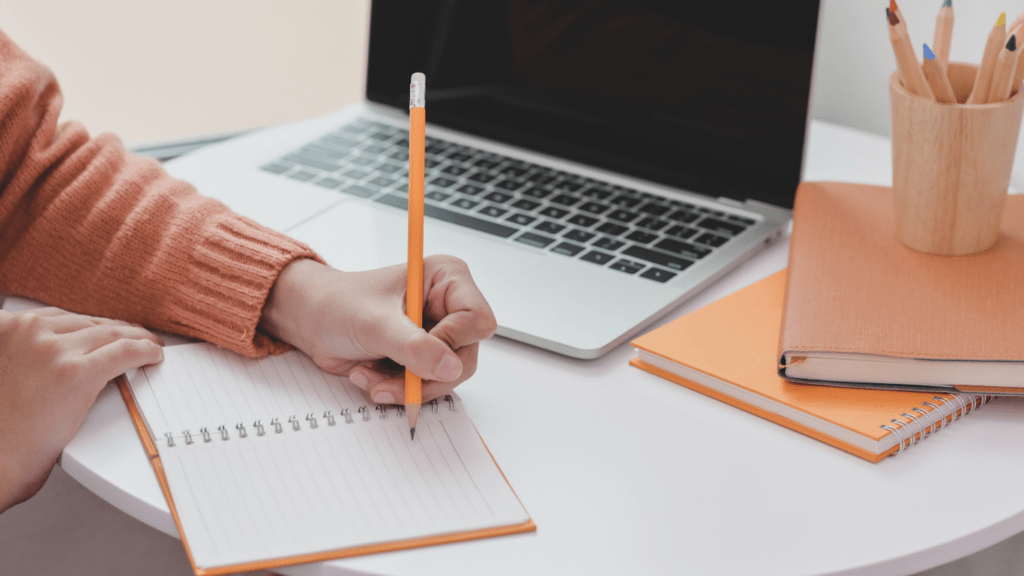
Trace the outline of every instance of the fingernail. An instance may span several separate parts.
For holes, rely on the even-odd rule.
[[[443,381],[450,381],[458,378],[462,371],[462,364],[459,358],[453,353],[447,353],[434,371],[436,379]]]
[[[368,383],[367,378],[360,372],[355,372],[349,376],[351,382],[360,388],[365,389]]]
[[[378,404],[394,404],[395,400],[394,396],[390,392],[383,391],[376,394],[373,398],[374,402]]]

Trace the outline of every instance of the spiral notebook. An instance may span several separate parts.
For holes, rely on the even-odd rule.
[[[164,362],[128,373],[117,382],[149,455],[197,576],[215,575],[536,530],[533,523],[477,433],[456,395],[424,404],[413,442],[401,406],[376,405],[346,379],[323,372],[305,355],[295,352],[252,361],[205,343],[166,347]]]
[[[818,386],[788,382],[778,375],[776,353],[782,317],[786,272],[781,271],[634,340],[639,355],[630,362],[634,366],[873,462],[899,453],[985,404],[992,397],[980,394],[916,392]]]

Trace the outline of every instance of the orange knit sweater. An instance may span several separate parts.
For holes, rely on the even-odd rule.
[[[253,357],[263,355],[283,346],[256,329],[268,292],[283,267],[298,257],[318,258],[308,247],[236,214],[219,202],[199,196],[191,186],[168,176],[157,162],[128,154],[117,137],[106,133],[91,139],[83,125],[71,121],[57,126],[63,97],[52,73],[23,52],[0,31],[0,288],[0,293],[28,297],[75,312],[127,320],[155,329],[206,340]]]

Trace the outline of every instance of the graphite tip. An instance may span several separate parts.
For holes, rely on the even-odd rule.
[[[940,7],[944,8],[949,7],[951,8],[952,3],[951,0],[944,0],[942,6]]]
[[[415,428],[410,428],[410,432],[411,440],[414,440],[415,432]]]
[[[1016,43],[1015,34],[1012,34],[1007,42],[1005,46],[1007,50],[1011,51],[1011,52],[1016,50]]]

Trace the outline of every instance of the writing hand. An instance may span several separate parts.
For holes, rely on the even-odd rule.
[[[42,487],[63,449],[80,427],[100,391],[108,381],[131,369],[161,361],[163,357],[160,339],[143,328],[117,321],[69,313],[55,307],[16,313],[0,310],[0,512],[27,499]]]
[[[310,260],[298,260],[286,267],[272,289],[263,313],[261,328],[305,352],[324,370],[348,377],[377,403],[402,403],[404,395],[404,376],[397,364],[405,366],[423,379],[422,397],[425,402],[449,392],[472,375],[476,368],[478,343],[494,334],[496,322],[491,309],[473,281],[465,263],[451,256],[431,256],[424,259],[424,329],[417,327],[405,314],[406,266],[402,265],[364,272],[342,272]]]

